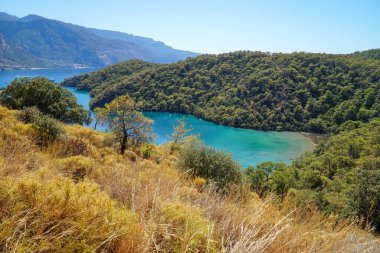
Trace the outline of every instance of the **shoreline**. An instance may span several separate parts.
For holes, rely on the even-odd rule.
[[[201,120],[204,120],[214,124],[229,127],[241,129],[245,129],[257,131],[270,132],[288,132],[297,133],[309,140],[313,145],[314,148],[321,142],[327,139],[328,135],[329,134],[322,134],[314,133],[299,131],[293,131],[289,130],[285,131],[267,130],[259,129],[248,128],[230,125],[224,124],[210,120],[204,118],[194,114],[188,113],[181,113],[177,112],[163,111],[167,113],[187,115],[195,117]],[[20,70],[25,70],[30,69],[28,70],[50,69],[85,69],[89,67],[80,66],[82,67],[78,67],[74,68],[72,67],[50,68],[27,68],[17,69]],[[64,86],[62,87],[67,87],[72,88],[78,91],[82,91],[90,93],[90,91],[77,89],[76,85],[68,86],[70,85],[63,85],[60,83],[57,84]],[[162,111],[147,110],[144,112],[160,112]],[[6,87],[2,87],[3,89]]]
[[[311,141],[315,148],[319,143],[320,143],[328,138],[328,134],[308,133],[310,132],[296,132],[298,133]]]
[[[20,70],[37,70],[54,69],[90,69],[95,67],[85,66],[63,66],[45,67],[23,67],[19,66],[21,67],[0,67],[0,71]]]

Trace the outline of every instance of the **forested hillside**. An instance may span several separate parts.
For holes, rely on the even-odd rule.
[[[380,49],[372,49],[364,51],[360,52],[357,52],[353,54],[356,58],[357,56],[362,57],[367,59],[371,59],[380,60]]]
[[[125,78],[142,71],[148,69],[155,67],[160,66],[160,64],[151,63],[138,60],[131,60],[127,61],[108,66],[104,68],[97,71],[86,74],[79,75],[65,80],[62,84],[65,86],[73,86],[81,90],[85,90],[92,91],[92,93],[96,93],[98,89],[99,90],[106,89],[111,82],[121,81]]]
[[[297,206],[321,210],[327,214],[335,214],[342,218],[353,217],[360,217],[363,221],[376,227],[378,232],[380,229],[380,119],[375,119],[370,122],[356,126],[352,125],[320,144],[312,154],[305,154],[298,159],[290,166],[268,162],[247,170],[246,173],[250,179],[252,189],[262,196],[273,193],[285,202],[289,201]]]
[[[120,95],[127,94],[134,98],[144,110],[179,112],[192,114],[205,119],[227,125],[256,129],[304,131],[322,133],[339,131],[340,126],[347,122],[365,122],[380,116],[380,61],[361,56],[301,53],[283,54],[275,54],[256,52],[236,52],[219,55],[204,55],[173,64],[159,66],[129,75],[114,75],[99,82],[88,78],[72,79],[64,83],[84,88],[89,88],[101,85],[101,89],[92,90],[93,97],[92,108],[102,106]],[[112,67],[101,72],[112,71]]]

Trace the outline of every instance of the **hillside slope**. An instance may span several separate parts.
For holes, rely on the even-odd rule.
[[[0,219],[2,227],[0,234],[0,251],[7,252],[159,252],[293,252],[377,252],[380,246],[379,240],[368,232],[357,228],[353,223],[338,222],[334,217],[324,217],[313,211],[304,216],[300,210],[288,212],[286,207],[278,210],[270,201],[263,201],[243,188],[235,189],[227,196],[220,195],[204,184],[202,179],[192,179],[176,169],[176,158],[167,154],[164,149],[155,147],[155,155],[145,159],[138,149],[123,156],[117,154],[108,134],[73,125],[62,125],[64,131],[59,139],[42,148],[36,146],[33,125],[21,123],[18,119],[19,112],[0,107],[0,176]]]
[[[354,53],[353,56],[358,57],[362,57],[366,59],[369,59],[380,60],[380,49],[371,49],[366,51],[358,52]]]
[[[99,67],[129,59],[141,59],[146,61],[167,63],[185,59],[197,55],[193,53],[174,49],[162,43],[148,38],[138,37],[121,33],[119,34],[127,36],[130,40],[111,38],[93,31],[99,31],[93,29],[45,18],[35,15],[29,15],[22,18],[18,18],[5,13],[1,13],[0,18],[0,49],[1,67],[63,67],[86,66]],[[150,42],[150,46],[147,46],[146,40]],[[111,33],[111,31],[102,31]]]
[[[278,165],[274,166],[267,178],[260,178],[261,173],[269,173],[262,169],[271,167],[267,165],[257,166],[257,170],[248,170],[251,180],[253,189],[261,195],[276,193],[279,198],[289,200],[299,206],[320,210],[329,215],[333,214],[343,218],[356,217],[375,227],[378,233],[380,229],[380,119],[375,119],[367,123],[357,125],[349,124],[338,134],[332,136],[326,141],[317,146],[315,152],[305,154],[300,157],[291,165],[286,167]]]
[[[72,87],[76,87],[77,89],[91,91],[94,93],[98,90],[106,89],[108,85],[108,82],[113,82],[117,80],[121,81],[122,80],[130,76],[142,71],[160,66],[160,64],[151,63],[138,60],[131,60],[111,65],[97,71],[76,76],[65,79],[62,83],[62,85]]]
[[[222,124],[240,127],[268,130],[283,130],[317,132],[321,133],[339,130],[339,126],[346,122],[353,121],[364,122],[380,116],[380,62],[350,55],[313,54],[309,53],[274,54],[255,52],[237,52],[219,55],[204,55],[173,64],[163,65],[127,76],[119,75],[110,77],[99,84],[102,88],[93,91],[92,107],[102,106],[118,96],[127,94],[141,103],[143,110],[164,111],[187,113]],[[81,87],[80,82],[86,82],[91,80],[82,79],[77,85]]]

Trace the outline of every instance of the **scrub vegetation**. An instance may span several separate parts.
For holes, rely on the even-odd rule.
[[[64,89],[42,78],[16,80],[0,93],[0,171],[0,252],[236,252],[369,252],[379,252],[380,206],[379,184],[380,178],[379,63],[374,51],[349,55],[304,54],[275,54],[240,52],[216,56],[207,55],[169,65],[146,64],[142,62],[128,62],[66,81],[74,86],[77,79],[95,96],[93,103],[96,108],[96,124],[106,124],[111,131],[104,133],[78,125],[89,120],[90,113],[77,104],[74,97]],[[328,138],[320,143],[313,153],[304,154],[289,165],[278,163],[266,162],[244,170],[229,155],[207,146],[196,136],[191,135],[184,121],[179,120],[168,145],[153,146],[152,121],[141,114],[144,109],[163,111],[187,112],[224,124],[264,129],[291,130],[304,130],[329,133]]]
[[[192,137],[184,137],[173,154],[170,145],[159,147],[142,143],[138,146],[128,144],[128,149],[122,156],[118,143],[114,142],[112,133],[103,133],[77,125],[67,125],[57,122],[61,129],[57,137],[41,145],[40,137],[36,135],[33,121],[25,121],[25,112],[0,107],[0,226],[0,251],[5,252],[376,252],[380,246],[380,242],[371,232],[369,227],[363,229],[359,222],[340,218],[296,205],[290,200],[281,204],[273,197],[261,198],[249,189],[249,184],[239,176],[238,166],[226,155],[204,146]],[[214,174],[218,168],[231,174],[228,181]],[[196,165],[187,167],[190,157]],[[197,145],[186,146],[195,141]],[[149,145],[149,156],[145,155]],[[224,190],[220,191],[221,182]]]

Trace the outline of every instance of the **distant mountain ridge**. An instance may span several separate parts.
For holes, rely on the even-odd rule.
[[[20,18],[0,11],[0,68],[54,67],[100,67],[126,60],[133,59],[138,59],[150,62],[163,63],[170,63],[196,56],[196,53],[178,50],[166,45],[162,42],[156,41],[152,39],[114,31],[102,30],[75,25],[34,15],[30,15]]]
[[[173,48],[160,41],[156,41],[150,38],[143,37],[125,33],[114,31],[104,30],[92,28],[89,28],[90,31],[104,38],[111,39],[115,39],[137,44],[143,49],[149,52],[154,55],[157,60],[152,62],[161,63],[175,62],[179,59],[185,59],[189,57],[194,57],[198,55],[198,54],[192,52],[173,49]]]

